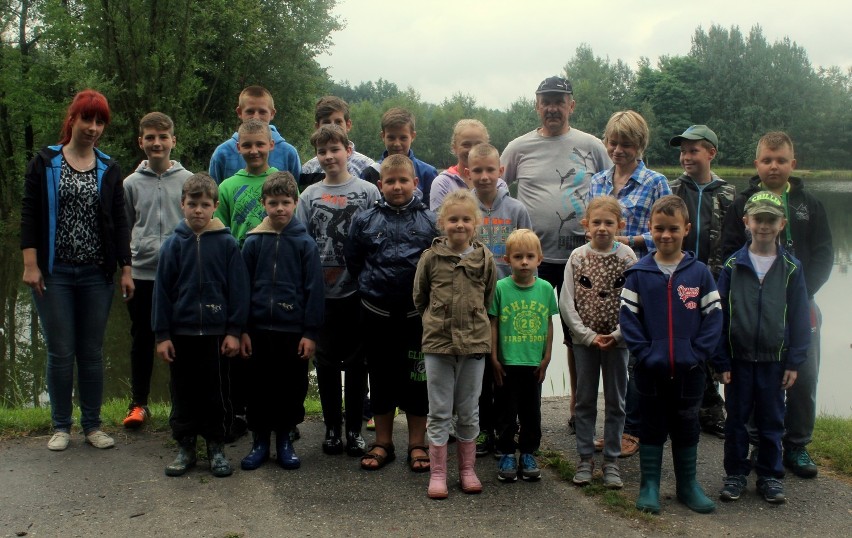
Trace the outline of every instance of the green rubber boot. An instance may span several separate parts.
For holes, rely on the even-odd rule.
[[[714,502],[708,498],[696,479],[697,445],[689,447],[672,449],[673,462],[677,485],[676,488],[678,500],[697,513],[709,513],[715,510],[716,506]]]
[[[174,461],[169,464],[165,469],[165,475],[173,477],[181,476],[195,465],[197,460],[196,451],[197,438],[192,436],[179,440],[179,451]]]
[[[639,497],[638,497],[635,505],[638,510],[655,514],[659,513],[660,509],[659,498],[663,445],[647,445],[641,442],[639,451],[640,457],[640,469],[641,473]]]

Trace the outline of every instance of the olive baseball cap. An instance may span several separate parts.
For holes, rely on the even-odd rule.
[[[673,137],[669,142],[671,146],[680,146],[683,140],[706,140],[711,143],[714,147],[718,149],[718,137],[710,128],[705,125],[692,125],[681,134],[681,135]]]
[[[747,215],[768,214],[778,217],[785,217],[783,204],[779,196],[771,192],[765,191],[760,191],[749,198],[745,205],[744,210]]]
[[[570,81],[561,77],[553,76],[547,78],[540,83],[535,93],[537,94],[550,93],[563,93],[572,94],[573,92]]]

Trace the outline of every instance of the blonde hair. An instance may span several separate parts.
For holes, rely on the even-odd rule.
[[[620,138],[625,139],[637,147],[640,159],[649,145],[649,128],[647,123],[640,114],[632,110],[616,112],[612,115],[607,123],[604,133],[604,142],[606,143],[609,139]]]
[[[453,132],[451,140],[451,149],[455,155],[455,148],[458,142],[458,138],[465,129],[472,128],[480,129],[484,134],[485,141],[486,143],[490,141],[490,137],[487,129],[483,123],[476,119],[462,119],[457,121],[453,129]]]
[[[593,210],[602,210],[607,211],[615,215],[616,215],[618,223],[624,222],[624,219],[621,206],[615,197],[608,195],[602,195],[594,198],[587,204],[585,216],[588,220]]]
[[[792,154],[794,155],[794,146],[792,140],[787,133],[780,131],[768,132],[760,138],[757,145],[756,154],[756,159],[759,159],[761,149],[765,147],[771,150],[777,150],[786,145],[790,148]]]
[[[393,154],[395,155],[390,155],[382,161],[380,169],[380,175],[385,176],[389,170],[405,170],[410,175],[412,179],[416,177],[416,172],[412,160],[406,155]]]
[[[543,253],[539,237],[530,229],[521,228],[513,231],[506,240],[505,249],[506,256],[509,257],[514,250],[527,249],[535,250],[539,257],[543,257]]]
[[[269,108],[274,110],[274,101],[270,92],[265,87],[255,85],[244,88],[239,95],[238,104],[241,108],[245,106],[245,99],[249,97],[254,98],[264,98],[268,100]]]
[[[443,221],[449,207],[456,205],[466,207],[474,217],[476,227],[480,226],[483,220],[483,216],[480,210],[478,201],[470,191],[466,189],[458,189],[447,194],[438,210],[438,220],[439,226],[443,226]]]
[[[473,157],[480,158],[493,157],[500,161],[500,154],[498,149],[489,143],[481,143],[472,147],[468,155],[468,162]]]
[[[264,134],[271,142],[272,138],[271,130],[269,124],[260,120],[255,118],[251,118],[240,125],[238,129],[238,139],[245,135]]]

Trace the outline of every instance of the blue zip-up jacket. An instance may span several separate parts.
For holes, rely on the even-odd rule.
[[[322,266],[317,245],[302,223],[294,217],[280,233],[274,231],[267,216],[256,228],[248,233],[242,251],[242,256],[247,268],[251,286],[251,300],[248,327],[254,329],[298,333],[312,340],[316,340],[324,318],[325,294]]]
[[[44,147],[29,163],[26,171],[21,216],[21,249],[35,248],[37,252],[37,263],[43,274],[52,274],[55,254],[55,244],[59,206],[59,191],[62,156],[62,145]],[[116,267],[131,266],[130,243],[130,231],[125,210],[125,197],[119,166],[107,155],[95,148],[97,177],[99,197],[99,228],[102,248],[103,270],[108,281],[112,282]]]
[[[383,197],[369,209],[354,217],[344,249],[347,269],[352,276],[357,278],[361,297],[370,303],[386,310],[396,310],[403,309],[407,312],[414,310],[412,295],[413,284],[418,262],[423,251],[431,246],[433,239],[439,235],[435,214],[429,210],[420,197],[416,193],[411,202],[402,208],[389,205]]]
[[[215,149],[210,161],[209,172],[218,184],[235,175],[238,171],[246,168],[246,163],[238,151],[238,132],[235,132],[232,137],[221,144]],[[281,171],[289,171],[298,181],[301,171],[301,164],[297,150],[280,135],[275,126],[270,124],[274,146],[268,157],[269,165]]]
[[[750,240],[746,245],[727,260],[720,275],[718,285],[723,313],[723,335],[713,361],[714,369],[718,372],[731,371],[731,359],[753,362],[785,362],[785,370],[796,370],[805,361],[810,341],[810,311],[806,284],[801,262],[779,245],[776,259],[760,283],[749,255]]]
[[[415,157],[413,150],[409,149],[408,156],[413,163],[415,170],[415,174],[418,179],[418,186],[417,188],[420,192],[420,198],[425,201],[428,208],[430,197],[431,185],[438,174],[435,167]],[[381,163],[389,155],[386,149],[379,160],[371,165],[365,168],[360,177],[376,185],[380,177]]]
[[[153,296],[152,326],[158,343],[170,339],[172,335],[229,335],[239,338],[247,322],[249,307],[249,283],[246,268],[236,240],[218,218],[213,218],[198,235],[183,221],[178,225],[173,234],[166,239],[161,248]]]
[[[626,281],[622,290],[619,321],[622,334],[630,351],[636,358],[636,366],[673,376],[709,360],[716,350],[722,327],[722,313],[717,288],[709,269],[689,252],[684,252],[683,258],[670,278],[658,268],[653,254],[649,254],[625,271]]]

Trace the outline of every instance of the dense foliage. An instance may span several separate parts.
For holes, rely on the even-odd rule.
[[[278,114],[273,122],[306,159],[311,156],[307,142],[313,123],[313,104],[322,94],[336,94],[351,102],[354,139],[360,152],[376,157],[383,151],[378,126],[382,112],[391,106],[404,106],[416,113],[418,137],[413,147],[418,157],[441,168],[456,162],[449,148],[453,124],[460,118],[475,117],[487,124],[493,142],[500,150],[513,138],[537,126],[532,89],[502,111],[478,106],[475,95],[456,94],[437,104],[423,102],[415,88],[402,89],[389,80],[333,83],[315,59],[341,24],[332,14],[335,0],[39,0],[0,0],[0,198],[0,222],[9,218],[19,203],[24,166],[39,147],[56,141],[64,110],[74,93],[86,87],[96,88],[109,97],[114,118],[101,145],[129,172],[143,156],[136,143],[138,119],[151,109],[171,114],[178,126],[176,156],[191,170],[206,168],[212,150],[234,130],[236,98],[242,87],[256,83],[272,89]],[[580,45],[561,71],[572,80],[578,103],[571,125],[600,136],[611,112],[627,108],[639,110],[652,126],[652,143],[645,158],[653,165],[677,164],[677,152],[667,146],[668,138],[694,123],[708,123],[721,137],[718,165],[750,166],[757,136],[770,129],[788,130],[796,142],[800,166],[811,168],[852,168],[852,139],[844,127],[852,123],[852,69],[812,67],[804,50],[789,39],[768,43],[757,26],[744,36],[739,29],[714,26],[708,30],[696,29],[688,55],[642,60],[635,71],[620,60],[597,57],[589,45]]]

